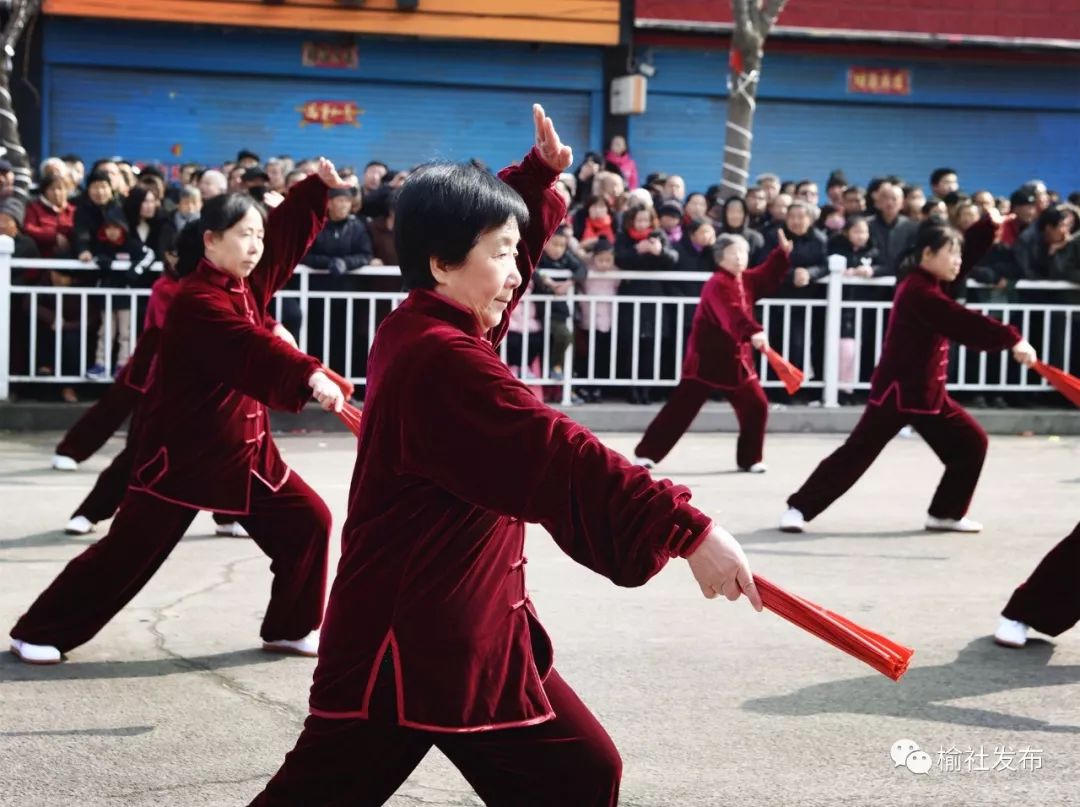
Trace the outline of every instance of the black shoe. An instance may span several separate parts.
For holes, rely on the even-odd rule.
[[[978,394],[971,399],[970,408],[983,409],[989,408],[989,405],[984,395]]]
[[[1000,409],[1006,409],[1010,407],[1008,403],[1002,395],[998,395],[993,397],[990,403],[993,408]]]

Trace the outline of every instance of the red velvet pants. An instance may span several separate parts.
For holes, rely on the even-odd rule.
[[[87,642],[142,589],[178,543],[199,510],[161,500],[146,493],[128,491],[107,534],[71,561],[18,621],[10,636],[35,644],[53,645],[63,652]],[[322,623],[331,514],[320,497],[294,472],[276,493],[253,478],[250,514],[238,519],[271,561],[270,567],[274,577],[261,633],[263,640],[300,639]]]
[[[106,389],[101,399],[88,409],[64,436],[54,452],[60,455],[67,456],[81,463],[97,452],[120,427],[133,410],[141,397],[141,393],[121,381],[116,381]]]
[[[1006,618],[1020,621],[1045,634],[1055,636],[1073,627],[1080,619],[1080,523],[1075,529],[1049,552],[1038,565],[1028,580],[1017,588],[1002,613]]]
[[[264,791],[251,803],[251,807],[376,807],[389,799],[434,745],[458,768],[488,807],[611,807],[617,804],[622,764],[617,750],[600,723],[557,672],[552,669],[543,685],[557,717],[553,720],[533,726],[467,733],[440,733],[401,727],[394,722],[393,687],[381,673],[373,698],[370,719],[332,719],[310,716],[296,745]]]
[[[683,378],[665,405],[650,424],[635,451],[636,456],[659,462],[666,456],[687,430],[716,387],[695,379]],[[722,390],[735,410],[740,427],[737,449],[737,465],[744,470],[762,460],[768,409],[768,402],[758,379],[754,376],[736,388]]]
[[[816,517],[848,490],[865,472],[902,427],[909,424],[917,431],[945,465],[945,471],[929,507],[929,515],[940,518],[959,519],[966,514],[983,466],[988,443],[984,429],[961,407],[947,395],[940,412],[935,414],[918,414],[896,410],[891,397],[883,405],[869,405],[845,443],[822,462],[798,491],[788,499],[788,505],[800,511],[808,521]]]

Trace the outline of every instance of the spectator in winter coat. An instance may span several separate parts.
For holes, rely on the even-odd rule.
[[[226,177],[222,172],[212,169],[204,172],[198,182],[198,189],[204,202],[225,193],[228,189],[228,181]]]
[[[870,221],[871,241],[879,253],[878,275],[896,275],[901,257],[914,245],[918,224],[902,214],[903,198],[902,189],[896,184],[884,182],[879,187],[876,193],[876,204],[879,212]]]
[[[738,235],[746,240],[749,248],[749,259],[750,265],[757,265],[764,259],[765,253],[764,246],[765,240],[762,234],[750,227],[750,217],[748,207],[744,199],[737,196],[731,196],[724,202],[720,212],[720,219],[717,229],[719,234],[729,234]],[[712,271],[711,265],[706,271]]]
[[[373,257],[371,238],[365,222],[351,214],[353,198],[351,190],[346,188],[333,188],[328,193],[328,221],[302,262],[312,268],[327,269],[332,277],[339,278],[348,271],[368,265]]]
[[[40,258],[39,248],[34,239],[23,233],[23,229],[25,218],[25,209],[21,200],[13,196],[0,200],[0,235],[6,235],[12,238],[14,242],[14,258]]]
[[[636,163],[630,155],[626,138],[620,135],[612,137],[608,151],[605,156],[606,162],[616,168],[625,181],[627,188],[632,189],[639,187],[639,175]]]
[[[617,265],[624,271],[656,272],[674,269],[678,262],[678,252],[670,245],[659,224],[655,211],[640,207],[630,209],[624,217],[622,230],[618,235],[615,249]],[[640,308],[640,317],[638,321],[639,363],[637,368],[631,367],[634,336],[634,319],[633,306],[621,304],[619,312],[620,357],[624,364],[625,375],[642,379],[653,379],[653,343],[658,336],[656,325],[656,304],[642,304]],[[619,295],[638,295],[659,296],[663,294],[663,282],[652,279],[622,281],[619,290]],[[631,387],[630,402],[635,403],[648,403],[650,399],[649,388],[635,384]]]
[[[1022,232],[1013,247],[1021,278],[1027,279],[1044,280],[1050,277],[1054,255],[1066,246],[1070,235],[1068,217],[1061,205],[1045,209],[1032,224]]]
[[[91,262],[94,258],[91,248],[104,224],[108,212],[121,210],[119,204],[115,199],[113,188],[109,175],[103,171],[95,171],[89,176],[86,192],[75,205],[74,224],[74,250],[80,261]]]
[[[601,196],[591,196],[585,206],[575,215],[575,234],[579,240],[581,248],[588,252],[593,250],[598,239],[603,238],[613,245],[615,241],[615,231],[618,227],[611,208],[605,198]]]
[[[47,258],[71,258],[74,227],[75,206],[68,200],[68,187],[62,175],[53,173],[45,175],[40,182],[40,197],[27,207],[24,228],[26,234],[34,240],[42,257]]]
[[[1011,194],[1010,201],[1010,214],[1006,218],[999,231],[999,241],[1007,247],[1013,247],[1020,235],[1034,220],[1037,215],[1037,202],[1035,194],[1030,188],[1022,187]]]

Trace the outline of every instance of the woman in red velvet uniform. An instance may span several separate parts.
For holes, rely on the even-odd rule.
[[[1029,628],[1050,636],[1056,636],[1070,629],[1080,621],[1080,585],[1077,578],[1080,573],[1080,522],[1074,529],[1044,557],[1028,579],[1016,589],[1003,611],[994,639],[998,644],[1009,647],[1023,647],[1027,641]]]
[[[545,406],[501,362],[496,351],[550,234],[565,217],[565,205],[552,186],[572,159],[540,107],[534,107],[538,143],[520,165],[503,169],[498,179],[472,166],[433,165],[419,169],[402,187],[394,219],[399,257],[409,296],[380,326],[371,352],[368,389],[339,568],[332,590],[305,728],[292,752],[254,805],[379,805],[389,798],[433,745],[453,761],[487,805],[615,805],[622,765],[609,736],[552,666],[552,649],[525,591],[524,522],[540,522],[572,558],[624,586],[642,585],[673,557],[687,557],[705,596],[747,597],[761,607],[746,561],[736,541],[688,503],[689,491],[633,466],[568,417]]]
[[[910,272],[899,284],[890,313],[882,355],[872,377],[870,399],[864,414],[844,445],[824,460],[799,490],[788,499],[788,508],[781,517],[780,528],[788,532],[803,532],[806,523],[825,510],[863,475],[886,445],[906,424],[914,427],[945,465],[946,469],[929,508],[926,529],[977,533],[983,527],[966,516],[986,454],[987,437],[980,425],[948,395],[946,388],[950,339],[972,349],[985,351],[1011,349],[1016,360],[1028,367],[1037,359],[1033,348],[1015,328],[971,310],[951,299],[944,289],[961,276],[963,236],[940,221],[930,220],[921,225],[910,262]]]
[[[201,229],[195,221],[182,234],[170,233],[163,236],[163,271],[153,285],[144,320],[144,327],[130,359],[102,399],[83,415],[60,444],[94,446],[82,459],[95,452],[115,431],[128,413],[131,417],[125,447],[99,475],[91,491],[75,510],[64,529],[67,534],[84,535],[92,532],[96,524],[113,516],[121,503],[128,486],[136,456],[138,430],[143,402],[149,389],[166,314],[180,287],[180,278],[194,271],[202,257]],[[217,535],[249,537],[234,516],[214,513]],[[268,316],[265,321],[266,329],[296,348],[295,340],[285,327]],[[58,453],[53,459],[53,468],[73,471],[77,466],[73,459],[70,467],[57,465],[57,460],[71,458]],[[181,259],[178,248],[185,253]],[[118,387],[122,393],[113,392]]]
[[[331,163],[323,160],[317,174],[298,184],[283,203],[268,214],[248,196],[228,193],[207,203],[200,217],[205,255],[195,272],[182,281],[163,330],[130,487],[107,535],[72,561],[11,630],[12,650],[26,662],[57,663],[65,652],[89,640],[141,589],[176,545],[200,508],[235,515],[271,560],[274,579],[261,633],[266,650],[316,655],[322,615],[330,514],[321,498],[284,464],[270,436],[266,406],[298,412],[313,394],[325,408],[342,408],[342,394],[320,369],[320,361],[301,353],[266,331],[267,304],[285,283],[325,222],[327,189],[344,185]]]
[[[700,305],[696,309],[680,382],[671,397],[649,426],[635,450],[635,463],[650,468],[665,457],[689,427],[714,389],[722,389],[734,408],[740,426],[736,460],[740,470],[759,474],[767,470],[762,461],[768,403],[755,370],[751,347],[762,350],[769,346],[763,327],[754,319],[753,308],[756,300],[776,293],[790,268],[788,257],[793,246],[780,230],[779,244],[762,264],[746,270],[750,246],[742,236],[727,234],[719,237],[712,251],[716,271],[703,288]]]

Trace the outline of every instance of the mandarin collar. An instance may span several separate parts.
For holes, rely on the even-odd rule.
[[[454,301],[431,290],[423,289],[412,289],[403,305],[420,313],[448,322],[471,336],[481,337],[485,334],[472,312]]]
[[[227,290],[231,292],[243,292],[247,288],[243,279],[236,278],[228,274],[204,257],[198,265],[197,270],[201,275],[213,285]]]

